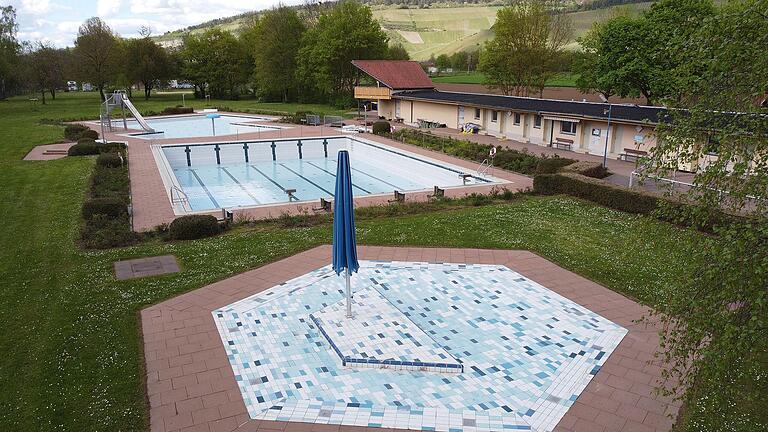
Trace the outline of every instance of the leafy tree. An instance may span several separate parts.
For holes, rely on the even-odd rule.
[[[438,73],[451,67],[451,62],[449,57],[445,54],[441,54],[436,58],[435,63],[435,65],[438,70]]]
[[[46,92],[50,93],[52,99],[55,99],[56,89],[65,85],[65,61],[66,50],[54,48],[51,44],[47,43],[39,42],[29,52],[25,54],[26,63],[25,74],[33,91],[40,92],[42,104],[46,104]]]
[[[699,165],[693,181],[695,187],[687,192],[667,192],[696,204],[693,208],[665,212],[702,226],[718,220],[721,211],[742,216],[715,223],[715,237],[690,252],[693,265],[689,275],[676,290],[669,290],[655,318],[663,323],[661,359],[666,363],[664,392],[687,401],[690,430],[767,431],[766,403],[768,367],[768,128],[768,108],[762,103],[768,90],[768,57],[764,54],[768,41],[768,0],[741,0],[726,3],[713,17],[702,20],[691,34],[680,55],[698,68],[699,78],[678,81],[680,98],[671,101],[670,121],[660,125],[657,132],[658,144],[654,149],[645,169],[649,175],[668,177],[681,163],[693,161]]]
[[[81,81],[89,82],[97,87],[102,99],[105,100],[104,89],[109,82],[114,79],[120,68],[121,49],[118,37],[112,32],[111,28],[98,17],[88,18],[80,27],[73,52],[77,74]]]
[[[297,85],[295,77],[296,67],[296,60],[300,46],[303,33],[306,29],[295,8],[281,6],[265,12],[241,36],[254,61],[254,80],[259,91],[271,99],[277,99],[287,102],[294,99],[297,93]]]
[[[450,67],[454,69],[454,71],[468,71],[468,64],[469,54],[465,51],[458,51],[450,56]]]
[[[562,54],[564,47],[570,39],[572,32],[572,24],[568,15],[552,13],[544,2],[529,0],[523,0],[511,6],[500,9],[497,14],[497,19],[494,25],[494,38],[486,43],[481,53],[479,69],[485,74],[487,85],[500,90],[505,94],[528,95],[534,90],[542,91],[547,80],[557,71],[558,59]]]
[[[182,72],[185,78],[194,83],[196,87],[196,96],[205,97],[207,91],[216,98],[238,98],[240,87],[248,80],[250,60],[244,45],[232,34],[217,28],[212,28],[199,35],[192,34],[185,37],[182,50],[180,54],[182,61]]]
[[[316,26],[306,32],[299,53],[297,75],[303,83],[315,89],[324,98],[332,97],[341,100],[350,98],[358,74],[351,62],[356,59],[386,59],[388,38],[372,15],[371,9],[354,0],[342,0],[320,16]]]
[[[172,63],[165,49],[159,45],[147,35],[145,37],[127,40],[124,47],[125,57],[125,75],[130,82],[139,82],[143,85],[144,91],[145,99],[149,100],[152,90],[158,81],[170,79],[172,69]]]
[[[8,94],[10,89],[16,80],[17,76],[14,72],[19,60],[18,56],[20,47],[16,34],[18,29],[18,25],[16,21],[16,12],[13,6],[0,7],[0,99],[4,99]]]
[[[410,56],[406,49],[399,43],[388,46],[388,53],[386,57],[391,60],[410,60]]]
[[[597,91],[607,95],[617,94],[623,97],[642,95],[650,105],[663,99],[680,97],[679,90],[685,87],[685,81],[696,78],[698,66],[685,57],[689,51],[685,49],[691,36],[706,18],[713,14],[714,8],[711,0],[663,0],[653,4],[649,10],[637,19],[626,15],[616,16],[605,23],[597,24],[580,40],[586,55],[576,66],[576,72],[581,75],[578,84],[583,91]]]

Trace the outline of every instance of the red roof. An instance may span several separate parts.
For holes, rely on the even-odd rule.
[[[397,60],[353,60],[352,63],[358,68],[387,87],[393,90],[416,89],[434,89],[434,85],[419,63],[415,61]]]

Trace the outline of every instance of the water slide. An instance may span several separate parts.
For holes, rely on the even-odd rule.
[[[121,93],[121,102],[124,106],[128,108],[128,109],[143,129],[148,132],[155,132],[155,130],[151,127],[149,125],[146,121],[131,102],[125,93]]]

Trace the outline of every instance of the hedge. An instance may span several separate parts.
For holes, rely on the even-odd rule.
[[[580,161],[563,167],[560,171],[564,173],[570,172],[583,175],[589,177],[600,179],[604,178],[610,175],[609,169],[603,167],[601,163],[597,162]]]
[[[163,108],[162,114],[171,114],[169,115],[178,114],[189,114],[194,112],[193,108],[191,107],[187,107],[177,106],[175,107],[168,107],[164,109]]]
[[[83,131],[79,138],[89,138],[93,140],[95,140],[99,138],[99,134],[98,132],[90,129]]]
[[[127,206],[125,200],[118,197],[104,197],[102,198],[92,198],[87,200],[83,203],[82,212],[83,218],[87,220],[91,219],[96,215],[104,215],[113,218],[128,216]]]
[[[558,172],[562,168],[575,163],[576,160],[568,158],[563,158],[555,156],[551,158],[541,159],[538,163],[536,167],[536,174],[552,174]]]
[[[117,168],[122,166],[124,162],[122,157],[118,153],[114,152],[104,152],[99,155],[96,160],[97,165],[106,167]]]
[[[391,131],[391,127],[389,122],[385,121],[377,121],[373,123],[372,128],[372,133],[376,135],[385,135],[390,133]]]
[[[82,137],[83,132],[90,129],[84,125],[78,124],[70,124],[65,127],[64,134],[65,138],[71,141],[76,141]]]
[[[578,197],[611,208],[629,213],[657,216],[662,220],[682,226],[694,227],[703,232],[712,233],[715,227],[736,222],[742,223],[746,220],[741,216],[720,212],[700,213],[707,210],[700,208],[694,209],[690,203],[674,200],[639,189],[635,189],[607,182],[607,181],[573,173],[540,174],[534,177],[534,193],[545,195],[563,194]],[[704,219],[695,223],[690,219],[689,212],[683,209],[692,210]],[[660,208],[664,208],[663,214],[654,212]]]
[[[68,149],[67,154],[69,156],[75,156],[94,155],[100,153],[97,144],[91,140],[87,141],[79,142]]]
[[[187,215],[174,219],[169,226],[169,235],[171,239],[178,240],[188,240],[209,237],[217,234],[222,230],[215,216],[207,215]]]

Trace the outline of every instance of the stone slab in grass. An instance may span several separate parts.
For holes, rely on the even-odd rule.
[[[166,256],[149,257],[115,262],[114,267],[116,278],[120,280],[130,279],[179,272],[180,270],[175,258],[173,255],[164,255]]]

